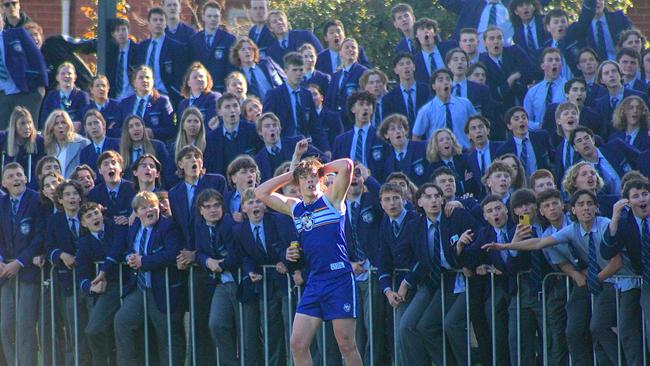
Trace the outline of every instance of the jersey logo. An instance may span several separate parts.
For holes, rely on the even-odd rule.
[[[313,228],[314,224],[314,220],[313,216],[311,212],[307,212],[300,216],[300,220],[302,227],[303,231],[311,231]]]
[[[349,303],[345,303],[343,307],[344,311],[347,313],[349,313],[351,310],[351,304]]]

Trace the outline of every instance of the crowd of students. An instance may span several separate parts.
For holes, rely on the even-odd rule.
[[[346,200],[345,237],[358,297],[356,339],[364,364],[387,365],[468,364],[467,332],[473,332],[479,348],[473,360],[496,365],[542,364],[565,365],[618,364],[641,365],[650,343],[642,345],[642,327],[650,330],[650,291],[650,148],[649,113],[650,53],[644,36],[621,11],[608,10],[605,0],[584,0],[575,23],[562,9],[541,10],[547,0],[441,0],[437,3],[459,16],[450,38],[444,41],[435,19],[418,18],[409,4],[400,3],[391,8],[393,24],[402,37],[395,47],[391,73],[373,67],[359,41],[346,37],[343,22],[329,19],[316,32],[292,29],[285,13],[269,9],[266,0],[250,0],[249,16],[253,23],[247,36],[233,36],[222,23],[223,5],[209,0],[199,9],[202,31],[180,21],[181,0],[164,0],[146,16],[150,37],[135,43],[127,20],[117,19],[111,23],[106,75],[93,75],[86,90],[79,87],[74,62],[59,62],[50,82],[42,31],[21,9],[18,0],[3,0],[0,42],[0,140],[3,189],[0,194],[0,364],[36,365],[39,351],[44,364],[140,365],[147,359],[175,366],[191,354],[197,365],[214,365],[218,354],[220,365],[248,364],[284,365],[295,340],[290,338],[290,296],[309,281],[309,267],[287,259],[286,250],[298,238],[299,221],[267,209],[253,190],[262,182],[290,170],[304,158],[355,160],[354,172]],[[335,365],[342,361],[330,327],[312,348],[315,361]],[[283,196],[301,198],[297,181],[282,187]],[[192,347],[185,327],[192,292]],[[144,324],[148,323],[149,353],[144,352]],[[389,92],[389,73],[397,81]]]

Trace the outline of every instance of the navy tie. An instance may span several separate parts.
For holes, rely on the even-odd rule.
[[[206,34],[206,49],[208,49],[208,50],[212,48],[212,43],[213,35],[211,34]]]
[[[98,233],[98,237],[100,240],[104,240],[105,236],[105,232],[104,230],[100,230]]]
[[[354,157],[355,161],[363,162],[363,145],[364,131],[363,129],[359,129],[357,135],[357,139],[355,147],[355,155]]]
[[[353,242],[355,248],[355,252],[357,260],[361,261],[367,259],[367,257],[365,253],[361,247],[361,244],[358,235],[358,229],[360,213],[360,205],[358,201],[353,201],[350,206],[351,206],[350,214],[351,214],[350,218],[351,228],[351,234]]]
[[[393,220],[391,226],[392,224],[392,229],[393,235],[397,238],[399,235],[400,230],[400,226],[396,220]]]
[[[157,41],[156,40],[152,40],[151,42],[150,53],[147,64],[153,71],[154,69],[157,45]]]
[[[70,218],[69,221],[69,227],[74,241],[76,242],[78,238],[77,223],[76,225],[77,220],[74,218]]]
[[[489,13],[488,26],[491,26],[496,25],[496,16],[497,4],[490,4],[491,8]]]
[[[101,152],[101,148],[98,146],[96,146],[95,149],[97,155],[99,155]]]
[[[598,277],[599,272],[601,271],[600,267],[597,262],[597,255],[593,235],[590,231],[589,236],[589,255],[588,270],[587,281],[589,290],[592,294],[597,295],[603,290],[603,286]]]
[[[435,60],[434,53],[433,51],[429,56],[430,60],[430,74],[433,74],[437,69],[437,64]]]
[[[596,41],[598,42],[597,49],[601,60],[607,60],[608,56],[606,50],[605,38],[603,26],[602,21],[602,19],[599,19],[596,23],[597,36],[598,40]]]
[[[432,271],[431,275],[432,279],[432,283],[434,287],[438,287],[440,285],[441,275],[441,260],[440,253],[441,249],[440,244],[441,239],[440,238],[439,222],[437,220],[435,223],[429,226],[429,240],[433,242],[431,244],[429,247],[431,251],[430,253],[432,265]]]
[[[117,192],[115,191],[110,191],[109,194],[111,201],[115,202],[116,200],[117,202]]]
[[[295,104],[294,109],[295,107],[296,127],[296,134],[300,134],[300,133],[306,136],[308,135],[307,131],[304,131],[303,124],[303,115],[301,103],[299,90],[297,90],[292,92]]]
[[[262,97],[260,94],[260,91],[256,77],[253,66],[249,69],[249,77],[250,79],[249,86],[251,94],[253,94]]]
[[[527,27],[527,45],[530,51],[535,51],[537,48],[535,44],[535,41],[531,26],[530,23]]]
[[[618,104],[619,100],[617,97],[612,97],[610,101],[611,105],[612,111],[615,110]]]
[[[254,232],[255,230],[255,239],[256,245],[257,245],[266,252],[266,248],[261,238],[261,233],[260,235],[261,227],[259,226],[255,226]]]
[[[236,132],[234,131],[230,132],[225,132],[225,136],[229,141],[233,141],[234,140],[236,136]]]
[[[545,106],[547,106],[552,103],[553,99],[553,82],[548,82],[547,85],[547,92],[545,100]]]
[[[456,84],[454,87],[455,92],[455,96],[460,97],[461,97],[461,88],[460,84]]]
[[[451,131],[453,131],[452,120],[452,116],[450,108],[450,103],[448,102],[446,103],[445,104],[445,127]]]
[[[280,152],[280,148],[278,146],[274,145],[271,149],[271,151],[272,155],[277,156]]]
[[[415,119],[415,110],[414,106],[412,92],[413,94],[413,90],[412,88],[406,91],[405,89],[405,93],[407,93],[407,117],[410,123],[414,123]]]
[[[632,145],[632,135],[626,135],[625,139],[626,143],[626,144],[631,145]]]
[[[528,138],[524,137],[521,144],[520,160],[524,168],[524,172],[525,172],[527,176],[529,176],[528,171],[529,167],[528,166]]]
[[[148,233],[148,229],[143,229],[139,244],[138,251],[139,256],[146,256],[146,248]],[[137,273],[138,286],[141,291],[145,291],[147,287],[145,272],[140,269]]]
[[[124,74],[123,76],[124,68],[125,51],[120,51],[117,68],[118,72],[117,71],[116,85],[115,87],[117,91],[116,95],[121,95],[124,84]]]
[[[19,206],[19,200],[17,199],[11,199],[12,214],[15,216],[17,215]]]
[[[643,277],[643,280],[646,285],[650,285],[650,232],[648,226],[649,222],[649,218],[647,217],[642,220],[641,241],[641,245],[642,263],[643,269],[642,273]]]
[[[138,103],[138,105],[136,111],[136,115],[137,115],[142,118],[143,118],[144,113],[145,109],[145,98],[142,98]]]

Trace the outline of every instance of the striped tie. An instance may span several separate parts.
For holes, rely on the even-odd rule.
[[[597,295],[603,290],[603,286],[598,277],[599,272],[601,270],[597,262],[597,255],[592,231],[589,234],[589,256],[587,281],[589,290],[592,294]]]
[[[363,162],[363,145],[364,131],[363,129],[359,129],[357,134],[357,138],[355,148],[355,155],[354,157],[355,161]]]
[[[150,53],[147,63],[147,67],[148,65],[152,70],[154,69],[156,54],[157,45],[157,41],[156,40],[152,40],[151,42]]]
[[[8,71],[6,65],[5,57],[5,53],[3,49],[1,52],[0,50],[0,79],[1,81],[5,81],[9,79]]]
[[[649,222],[649,218],[647,217],[642,220],[641,241],[642,264],[643,268],[642,275],[643,273],[643,280],[645,284],[650,285],[650,232],[648,226]]]
[[[528,138],[524,137],[521,144],[520,159],[521,162],[524,168],[524,173],[525,171],[526,176],[529,176],[528,152]]]
[[[138,253],[141,257],[146,255],[146,246],[148,234],[148,229],[144,228],[142,232],[138,249]],[[137,272],[138,287],[141,291],[145,291],[147,287],[146,277],[144,271],[141,270]]]
[[[438,287],[440,285],[441,277],[441,273],[440,240],[441,242],[440,236],[439,223],[437,220],[435,223],[429,226],[429,238],[432,242],[430,247],[432,250],[431,257],[432,267],[432,271],[431,275],[432,279],[432,283],[434,287]]]

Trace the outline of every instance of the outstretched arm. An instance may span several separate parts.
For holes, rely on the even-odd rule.
[[[325,194],[328,200],[337,208],[344,200],[350,185],[353,171],[353,163],[351,159],[343,158],[331,162],[323,166],[323,175],[327,175],[329,173],[336,173],[335,179],[331,187],[327,190]]]
[[[285,185],[292,181],[293,176],[291,171],[273,178],[263,183],[255,189],[255,196],[259,199],[267,206],[278,212],[284,213],[289,216],[292,216],[292,207],[300,201],[294,198],[288,197],[276,192]]]
[[[481,249],[488,250],[508,250],[527,251],[531,251],[541,249],[553,245],[557,244],[556,239],[551,236],[540,238],[534,238],[528,239],[521,241],[504,244],[492,243],[483,245]]]

